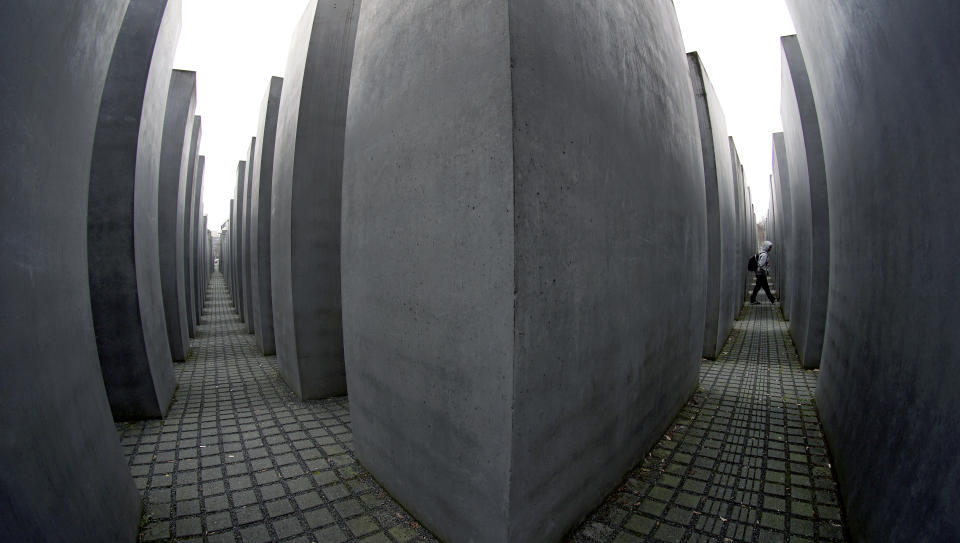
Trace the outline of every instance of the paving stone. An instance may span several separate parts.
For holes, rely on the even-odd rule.
[[[202,533],[201,519],[197,516],[192,518],[188,518],[178,519],[175,524],[175,533],[178,538],[186,536],[198,535]]]
[[[278,538],[283,539],[289,538],[303,533],[305,529],[300,520],[294,516],[272,521],[273,528],[276,533]]]
[[[207,531],[220,531],[231,527],[232,525],[231,517],[229,512],[221,512],[223,513],[210,514],[205,517],[206,527]]]
[[[234,543],[237,541],[237,537],[232,531],[223,532],[214,534],[208,534],[206,539],[206,543]]]
[[[258,472],[255,476],[256,482],[258,485],[262,485],[277,481],[279,480],[279,476],[277,472],[273,470],[268,470],[266,471]]]
[[[414,539],[418,533],[413,529],[405,525],[397,525],[389,530],[389,533],[392,538],[399,543],[405,543]]]
[[[266,526],[262,524],[254,525],[240,530],[240,538],[243,543],[269,543],[273,541],[273,537],[270,534]]]
[[[759,533],[759,543],[784,543],[785,539],[784,534],[766,529],[761,529]]]
[[[252,504],[258,502],[255,493],[251,490],[242,491],[231,493],[232,500],[235,507],[238,507]]]
[[[339,528],[341,527],[334,525],[315,531],[314,536],[318,542],[331,543],[341,543],[351,538],[347,535]]]
[[[335,509],[342,518],[349,518],[360,514],[364,512],[364,509],[360,502],[356,500],[348,500],[337,503],[334,507]]]
[[[667,542],[670,543],[682,541],[684,529],[676,526],[665,524],[661,524],[654,534],[654,537],[659,541]]]
[[[315,484],[312,478],[307,476],[291,479],[286,481],[286,485],[291,494],[296,494],[310,490],[314,490]]]
[[[142,541],[148,542],[151,541],[168,541],[171,535],[170,532],[170,522],[166,521],[161,521],[148,524],[141,533]]]
[[[649,517],[638,515],[632,515],[625,526],[628,530],[644,535],[650,534],[658,522],[654,519]]]
[[[378,530],[381,528],[374,518],[367,516],[362,516],[357,518],[351,519],[346,521],[347,526],[349,527],[354,536],[362,536]]]
[[[349,495],[350,493],[348,489],[344,485],[340,484],[336,484],[334,485],[327,486],[322,489],[323,496],[324,495],[328,501],[334,501]]]
[[[272,517],[279,517],[290,513],[293,511],[293,507],[289,499],[284,498],[279,500],[273,501],[266,504],[268,514]]]
[[[811,539],[815,537],[816,532],[813,521],[795,518],[792,518],[790,522],[790,529],[791,533]]]
[[[264,501],[269,501],[286,495],[286,491],[281,483],[272,484],[260,487],[260,492]]]
[[[187,500],[183,501],[178,501],[176,505],[177,517],[189,516],[195,516],[200,514],[201,509],[199,500]]]
[[[231,491],[243,490],[252,487],[252,481],[249,475],[244,474],[244,475],[239,476],[228,479],[228,484]]]

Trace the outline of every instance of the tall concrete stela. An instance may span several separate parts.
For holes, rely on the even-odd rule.
[[[101,102],[90,171],[87,234],[89,287],[101,369],[114,416],[121,420],[163,416],[167,411],[175,385],[164,308],[159,259],[158,233],[159,172],[166,105],[172,63],[180,26],[180,0],[163,1],[135,0],[129,4],[115,47]]]
[[[706,268],[687,264],[706,259],[704,175],[695,101],[672,1],[592,2],[473,0],[364,0],[361,8],[347,118],[343,184],[343,328],[352,422],[357,454],[379,481],[440,538],[455,541],[555,541],[599,503],[662,433],[696,386],[704,331]]]
[[[960,541],[960,517],[955,510],[960,500],[960,393],[960,306],[952,301],[953,277],[960,266],[958,210],[960,158],[960,109],[956,92],[960,85],[960,58],[957,46],[960,4],[953,2],[878,2],[871,0],[787,0],[805,58],[821,131],[829,204],[829,298],[816,400],[833,457],[853,541],[892,541],[931,542]]]
[[[126,0],[69,3],[71,7],[51,2],[5,2],[0,5],[0,45],[6,53],[0,57],[0,164],[4,165],[0,190],[0,276],[0,346],[2,373],[0,380],[0,530],[4,541],[65,541],[88,543],[136,540],[140,498],[122,454],[98,361],[88,277],[87,206],[92,154],[105,83],[128,4]],[[133,184],[132,171],[125,182]],[[135,150],[126,160],[135,161]]]
[[[784,127],[783,143],[786,154],[787,179],[792,205],[790,216],[791,280],[794,284],[794,296],[789,309],[790,329],[804,368],[819,368],[827,309],[830,254],[829,208],[827,194],[827,183],[817,110],[802,52],[796,36],[782,37],[782,88],[781,115]]]
[[[193,190],[193,182],[188,178],[190,153],[196,103],[196,72],[174,70],[170,79],[160,165],[160,187],[158,205],[158,227],[160,270],[165,315],[172,357],[177,361],[185,361],[189,350],[189,333],[192,310],[188,310],[190,300],[187,288],[187,229],[189,214],[189,200]]]
[[[335,3],[313,0],[307,6],[292,39],[280,102],[274,161],[270,242],[273,307],[277,354],[282,376],[301,399],[314,399],[346,394],[343,348],[340,281],[341,195],[346,106],[360,0],[350,0]]]
[[[272,77],[261,106],[253,170],[251,220],[251,279],[253,326],[258,348],[265,354],[276,354],[273,316],[273,303],[271,278],[270,237],[274,156],[280,100],[283,82],[282,78]]]

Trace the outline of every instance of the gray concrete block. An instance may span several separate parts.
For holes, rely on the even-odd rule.
[[[957,211],[960,192],[955,173],[960,171],[960,119],[956,91],[960,84],[960,60],[957,55],[956,29],[960,19],[960,5],[946,2],[876,2],[861,0],[787,1],[806,59],[821,128],[830,207],[830,295],[817,401],[847,512],[846,519],[853,541],[960,541],[960,518],[954,509],[960,501],[960,465],[956,460],[960,422],[960,335],[960,307],[949,301],[949,276],[960,267],[960,258],[953,246],[960,233]]]
[[[203,275],[206,270],[206,241],[203,228],[204,212],[203,206],[201,204],[197,210],[197,223],[193,237],[193,262],[190,279],[193,283],[193,289],[195,293],[194,307],[190,308],[194,312],[193,317],[199,324],[204,295],[202,280]]]
[[[193,309],[197,312],[197,317],[199,320],[199,308],[202,304],[203,296],[203,277],[207,269],[205,257],[206,257],[206,231],[203,222],[205,219],[205,211],[201,202],[198,206],[197,213],[198,220],[194,235],[195,239],[195,264],[192,270],[192,277],[198,297],[196,301],[198,306]]]
[[[744,266],[738,250],[736,203],[734,193],[735,186],[725,118],[717,95],[697,53],[689,53],[687,57],[696,101],[703,159],[706,196],[706,225],[707,256],[704,262],[706,269],[706,312],[703,348],[703,357],[715,360],[726,340],[740,306],[738,296]]]
[[[280,106],[274,158],[271,229],[271,274],[276,348],[282,376],[301,399],[315,399],[346,394],[341,315],[340,229],[344,126],[359,1],[334,2],[313,0],[308,5],[292,37]]]
[[[120,448],[98,361],[88,278],[87,223],[91,154],[105,80],[128,2],[124,0],[105,0],[97,2],[6,2],[0,5],[0,46],[8,53],[0,56],[0,163],[4,167],[0,190],[0,296],[0,349],[3,371],[0,381],[0,488],[2,539],[9,541],[72,541],[76,542],[135,541],[140,500]]]
[[[212,253],[212,237],[208,225],[208,216],[204,213],[201,223],[201,229],[203,241],[203,247],[201,255],[201,263],[198,267],[199,276],[199,290],[200,296],[199,298],[201,309],[205,302],[208,283],[210,277],[214,271]]]
[[[778,289],[781,300],[781,308],[784,318],[789,321],[792,308],[792,302],[796,294],[790,270],[795,253],[791,236],[792,222],[792,208],[789,179],[789,171],[783,133],[775,133],[773,137],[773,147],[772,151],[773,161],[772,168],[775,190],[773,201],[778,213],[778,229],[775,243],[776,259],[779,285]]]
[[[751,254],[745,241],[747,228],[747,222],[745,209],[746,205],[746,196],[744,188],[745,181],[743,168],[734,139],[730,136],[728,140],[731,158],[732,174],[734,185],[734,202],[736,217],[736,257],[740,263],[740,274],[738,278],[739,287],[731,295],[733,304],[738,314],[744,303],[748,299],[754,282],[754,274],[747,271],[747,262]]]
[[[225,267],[224,272],[227,285],[231,293],[232,300],[233,282],[233,246],[234,242],[231,230],[235,220],[235,199],[231,199],[229,207],[229,218],[225,238],[224,236],[225,245],[223,249],[223,260]]]
[[[203,205],[202,200],[204,184],[205,164],[205,156],[201,155],[198,157],[197,172],[197,183],[199,187],[200,210],[199,214],[203,217],[204,223],[201,229],[201,234],[205,239],[209,234],[209,225],[206,224],[207,217]],[[212,270],[201,274],[202,282],[196,310],[198,322],[200,317],[203,313],[206,294],[206,290]],[[212,258],[211,247],[207,247],[207,259],[212,267]]]
[[[231,222],[231,229],[233,244],[233,258],[232,262],[233,286],[232,294],[234,303],[240,317],[241,322],[245,322],[246,314],[244,304],[244,292],[246,287],[243,274],[243,266],[245,234],[243,226],[245,222],[245,214],[247,166],[247,161],[239,161],[237,169],[237,181],[234,205],[234,217],[235,221]]]
[[[253,205],[252,198],[253,191],[252,187],[254,171],[254,160],[257,146],[256,137],[252,137],[247,152],[247,169],[244,179],[243,217],[241,227],[243,231],[243,240],[241,269],[243,286],[243,302],[244,320],[248,334],[254,334],[254,324],[252,306],[252,270],[253,262],[251,258],[252,248],[251,249],[252,229],[251,218]]]
[[[781,38],[782,52],[782,90],[781,107],[792,207],[792,247],[791,274],[795,283],[794,299],[790,309],[790,329],[804,368],[819,368],[826,317],[830,254],[829,212],[826,173],[816,107],[802,52],[795,35]]]
[[[102,373],[115,419],[124,420],[165,415],[175,386],[164,308],[159,267],[157,209],[159,194],[159,170],[166,100],[176,42],[179,35],[180,1],[167,2],[134,1],[129,4],[115,47],[100,106],[89,179],[87,230],[88,272],[92,312]]]
[[[696,386],[705,316],[705,189],[696,108],[674,7],[670,1],[581,3],[425,0],[414,3],[364,0],[361,11],[348,110],[343,192],[343,315],[352,422],[357,453],[362,462],[400,502],[443,540],[554,542],[602,500],[658,438]]]
[[[198,151],[202,132],[201,120],[200,116],[194,116],[192,122],[189,152],[186,162],[186,174],[188,199],[184,210],[186,222],[184,233],[185,238],[184,242],[185,256],[184,276],[186,285],[188,322],[190,337],[196,337],[196,326],[199,321],[198,300],[198,286],[196,280],[197,256],[198,249],[201,187],[199,182],[203,179],[198,175],[199,155]]]
[[[252,266],[251,281],[253,326],[258,348],[266,355],[276,354],[273,318],[273,305],[271,283],[270,235],[274,157],[278,118],[283,79],[278,77],[272,77],[262,102],[259,118],[256,153],[253,159],[255,164],[252,186],[251,237],[251,256]]]
[[[188,217],[188,196],[192,191],[192,182],[187,176],[194,113],[196,105],[196,72],[174,70],[170,78],[163,132],[162,151],[159,166],[159,192],[157,217],[159,244],[159,264],[165,316],[171,354],[174,361],[184,361],[189,353],[189,319],[185,272],[186,268],[185,233]]]

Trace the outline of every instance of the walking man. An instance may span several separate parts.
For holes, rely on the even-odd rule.
[[[757,258],[756,283],[750,299],[751,304],[758,304],[757,299],[757,295],[762,288],[772,305],[775,301],[770,291],[767,279],[771,260],[769,253],[773,247],[772,241],[764,241],[762,245],[762,251]]]

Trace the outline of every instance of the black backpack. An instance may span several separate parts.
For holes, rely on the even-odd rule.
[[[748,271],[756,272],[758,269],[758,254],[753,254],[748,261]]]

